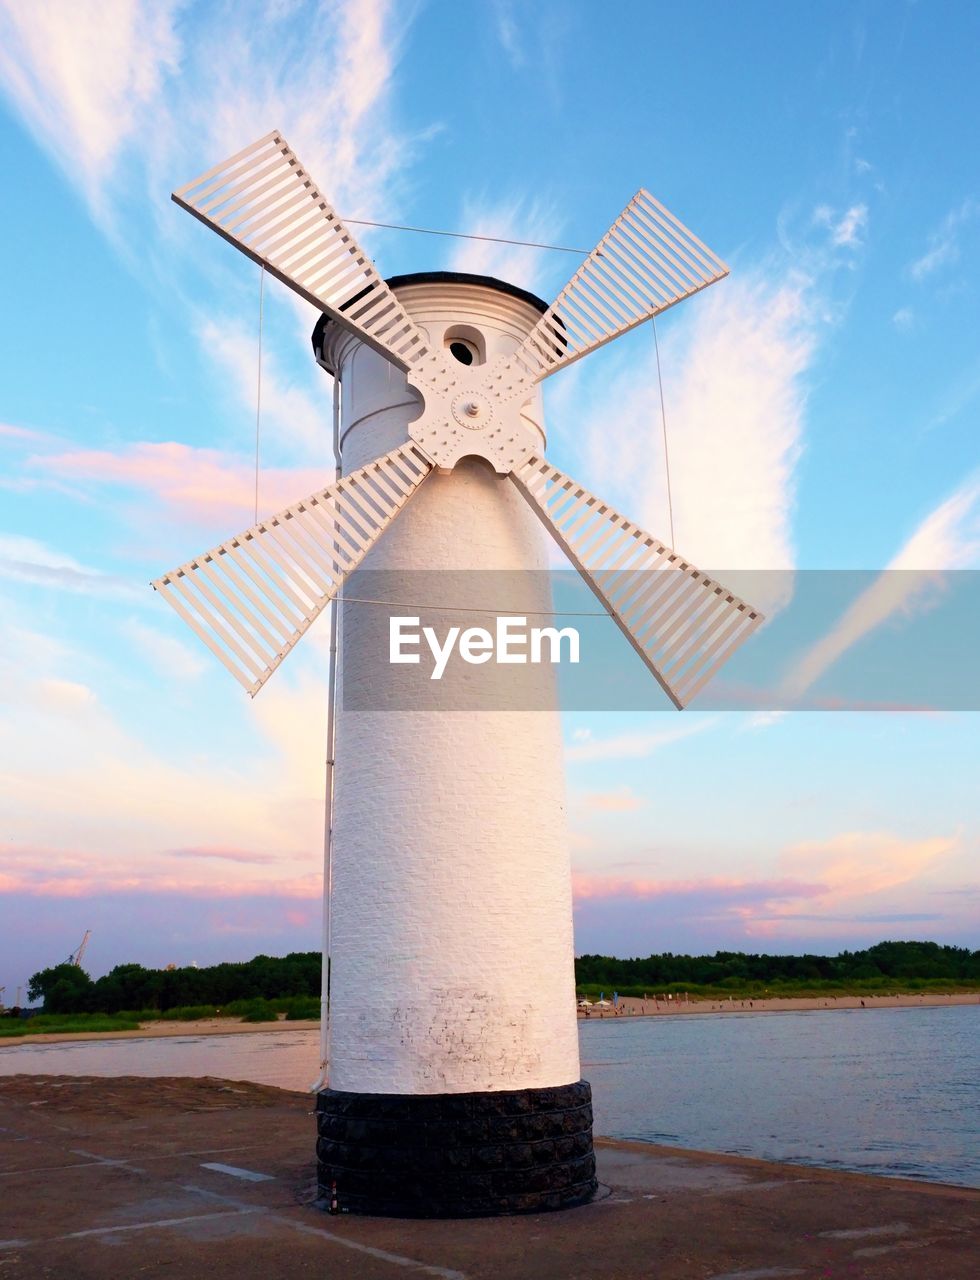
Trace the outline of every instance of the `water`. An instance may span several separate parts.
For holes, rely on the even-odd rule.
[[[593,1085],[597,1134],[825,1167],[980,1186],[980,1005],[934,1008],[707,1015],[606,1020],[580,1023],[583,1074]],[[76,1042],[0,1047],[0,1074],[182,1075],[245,1079],[292,1089],[308,1089],[317,1072],[318,1031],[299,1031]]]
[[[0,1076],[17,1073],[55,1075],[130,1076],[162,1077],[173,1076],[212,1077],[234,1080],[246,1080],[293,1090],[309,1090],[318,1075],[319,1053],[319,1030],[285,1031],[127,1039],[113,1039],[0,1047]]]
[[[729,1014],[589,1022],[581,1026],[583,1074],[593,1085],[597,1134],[835,1168],[980,1186],[980,1005],[935,1008]]]

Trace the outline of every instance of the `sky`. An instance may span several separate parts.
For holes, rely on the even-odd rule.
[[[731,276],[658,322],[676,546],[697,565],[743,569],[977,570],[980,562],[980,82],[975,75],[980,9],[969,3],[622,3],[603,13],[585,0],[269,3],[113,0],[0,0],[0,137],[6,246],[0,328],[0,970],[8,1002],[35,969],[64,960],[92,929],[85,965],[96,975],[121,962],[196,964],[318,948],[328,628],[323,620],[253,702],[147,586],[163,570],[252,523],[259,269],[169,202],[170,190],[277,127],[345,216],[590,249],[637,188],[647,187],[731,265]],[[836,951],[901,937],[980,947],[978,714],[928,711],[673,711],[568,713],[564,720],[578,952]],[[660,404],[652,330],[647,325],[548,381],[549,458],[659,536],[668,537]],[[330,480],[331,383],[311,358],[312,308],[269,280],[263,317],[261,510],[270,512]],[[439,268],[492,274],[553,298],[579,261],[568,253],[367,229],[360,235],[384,275]],[[871,579],[788,678],[799,693],[878,633],[900,628],[927,605]]]

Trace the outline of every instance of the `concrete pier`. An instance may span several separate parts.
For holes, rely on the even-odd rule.
[[[12,1076],[0,1079],[0,1275],[101,1280],[108,1276],[159,1280],[294,1280],[303,1277],[391,1280],[416,1276],[460,1280],[777,1280],[782,1277],[853,1280],[973,1280],[980,1269],[980,1190],[832,1172],[633,1143],[596,1140],[600,1193],[593,1203],[566,1212],[502,1219],[420,1221],[329,1215],[313,1207],[316,1191],[313,1097],[242,1082],[215,1080]]]

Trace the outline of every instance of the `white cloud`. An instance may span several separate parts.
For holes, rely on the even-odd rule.
[[[921,282],[941,267],[955,262],[960,256],[959,233],[962,227],[980,212],[980,203],[969,197],[948,213],[937,228],[927,236],[927,251],[909,265],[909,272],[913,279]]]
[[[310,360],[307,365],[322,382],[320,398],[293,381],[267,345],[262,354],[261,389],[261,434],[269,433],[267,439],[275,438],[277,447],[283,442],[301,446],[307,457],[321,457],[326,468],[331,449],[331,383]],[[226,317],[220,321],[204,320],[198,330],[200,343],[212,362],[227,378],[248,417],[249,435],[254,428],[257,394],[258,353],[256,332]]]
[[[204,674],[207,668],[203,649],[198,653],[173,637],[132,617],[125,624],[123,630],[129,640],[160,674],[167,678],[182,681],[195,679]]]
[[[153,108],[166,76],[177,69],[180,48],[174,29],[179,0],[112,0],[76,0],[68,7],[60,0],[0,0],[0,85],[25,124],[95,207],[100,204],[104,186],[114,170],[121,151],[128,142],[149,137],[156,125]]]
[[[820,205],[814,210],[813,221],[819,225],[824,226],[829,230],[831,244],[835,247],[855,248],[863,244],[863,234],[867,227],[868,219],[868,208],[864,203],[851,206],[838,216],[832,208],[826,205]]]
[[[680,740],[705,731],[716,723],[715,719],[694,719],[685,717],[684,721],[670,728],[646,731],[641,730],[622,733],[606,738],[592,738],[565,749],[565,758],[571,762],[591,762],[608,760],[645,758],[661,748]]]
[[[239,20],[240,7],[228,3],[194,7],[194,37],[185,48],[182,83],[171,83],[165,96],[167,147],[161,156],[184,181],[272,129],[279,127],[342,211],[350,216],[382,217],[389,206],[391,180],[411,153],[392,127],[388,104],[404,20],[387,0],[342,0],[335,4],[294,4],[252,8],[248,22]],[[193,96],[187,93],[187,81],[195,87]]]
[[[980,552],[980,476],[974,475],[962,485],[924,520],[890,563],[888,569],[925,571],[963,568],[975,563]]]
[[[812,646],[783,680],[781,690],[784,696],[795,699],[800,697],[845,653],[865,636],[899,613],[909,614],[928,607],[934,601],[943,570],[953,570],[974,565],[980,556],[980,477],[972,477],[925,519],[880,575],[851,605],[832,629]]]
[[[766,711],[753,713],[747,717],[742,726],[743,730],[757,730],[767,728],[780,722],[786,715],[787,711]]]
[[[192,736],[165,755],[141,731],[125,725],[111,712],[115,677],[111,670],[99,669],[90,685],[73,677],[81,658],[44,633],[14,629],[8,646],[0,650],[0,683],[0,807],[4,814],[3,840],[25,847],[25,869],[35,878],[52,875],[64,893],[72,890],[63,877],[72,872],[82,893],[132,879],[164,889],[172,871],[159,863],[164,850],[185,848],[244,849],[277,856],[274,881],[315,870],[322,855],[324,682],[320,674],[297,689],[281,682],[265,690],[261,709],[235,693],[241,758],[211,754],[205,759],[193,733],[194,717],[184,717]],[[256,872],[242,871],[241,883],[256,879]],[[233,714],[231,703],[222,704],[225,718]]]
[[[806,375],[815,350],[818,327],[808,279],[743,272],[690,301],[660,338],[676,548],[694,563],[725,578],[725,571],[791,568],[795,559],[792,525],[796,488],[795,470],[802,443]],[[552,398],[551,426],[562,425],[555,450],[572,448],[577,455],[567,466],[592,490],[663,540],[670,541],[657,370],[652,331],[646,326],[616,357],[612,352],[592,358],[606,363],[593,382],[590,361],[562,376]],[[789,576],[773,574],[767,580],[771,598],[751,602],[768,613],[785,598],[792,585]]]
[[[608,813],[617,812],[631,812],[644,807],[647,802],[645,798],[636,795],[630,787],[625,786],[606,792],[586,792],[574,798],[577,806],[588,810]]]
[[[512,68],[516,70],[526,66],[527,58],[515,18],[511,0],[492,0],[493,18],[496,35]]]
[[[0,698],[5,692],[16,692],[21,679],[31,679],[34,672],[49,675],[60,671],[73,656],[65,644],[59,639],[23,624],[16,601],[0,596],[0,614],[4,621],[4,642],[0,649]]]
[[[926,430],[933,430],[956,418],[969,407],[980,393],[980,360],[974,358],[959,374],[943,383],[941,398],[934,413],[926,426]]]
[[[38,705],[56,714],[74,716],[84,713],[96,704],[96,695],[92,689],[83,684],[58,678],[48,677],[37,682],[34,692]]]
[[[459,225],[468,235],[491,237],[495,240],[520,240],[542,245],[556,244],[561,230],[561,222],[556,212],[536,199],[515,198],[493,202],[467,198],[464,203]],[[449,261],[449,270],[493,276],[532,291],[538,291],[546,263],[552,256],[547,250],[526,245],[496,243],[491,240],[461,240],[456,242]],[[560,255],[569,259],[567,275],[571,274],[577,263],[573,255]]]
[[[17,112],[99,214],[125,152],[132,166],[112,194],[131,193],[134,167],[157,197],[181,173],[185,178],[279,126],[337,198],[357,208],[383,209],[390,178],[405,159],[405,148],[390,129],[386,107],[402,34],[388,0],[344,0],[336,5],[288,4],[250,7],[245,21],[241,7],[227,2],[189,5],[179,0],[76,0],[68,14],[60,0],[0,0],[0,81]]]
[[[814,332],[804,282],[787,279],[774,283],[746,275],[710,293],[693,317],[688,336],[673,332],[663,344],[664,369],[676,528],[693,555],[709,566],[740,568],[790,568],[794,559],[791,525],[795,494],[795,468],[801,447],[805,394],[803,379],[814,350]]]
[[[74,558],[35,539],[22,535],[0,534],[0,576],[13,580],[76,593],[118,599],[137,599],[143,594],[135,585],[121,578],[84,565]]]
[[[914,323],[914,313],[911,307],[902,307],[895,312],[892,317],[892,322],[896,328],[901,331],[906,332],[911,329]]]

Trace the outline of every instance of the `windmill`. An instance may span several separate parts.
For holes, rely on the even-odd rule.
[[[677,708],[688,703],[763,619],[757,611],[547,461],[539,390],[542,380],[728,274],[725,265],[645,190],[636,194],[551,305],[499,280],[437,272],[383,280],[280,134],[274,131],[174,193],[175,201],[324,313],[313,334],[318,360],[344,388],[338,431],[342,477],[161,577],[152,584],[246,689],[254,696],[359,566],[387,569],[502,569],[536,584],[547,565],[545,531],[554,538]],[[581,1203],[595,1192],[590,1088],[580,1077],[575,1011],[570,883],[560,734],[551,673],[541,670],[542,698],[556,713],[428,711],[339,709],[332,842],[330,1085],[317,1096],[319,1177],[323,1202],[339,1199],[350,1211],[435,1216],[539,1210]],[[369,658],[377,614],[344,602],[340,654],[345,687],[384,688],[390,673]],[[551,606],[530,586],[530,605]]]

